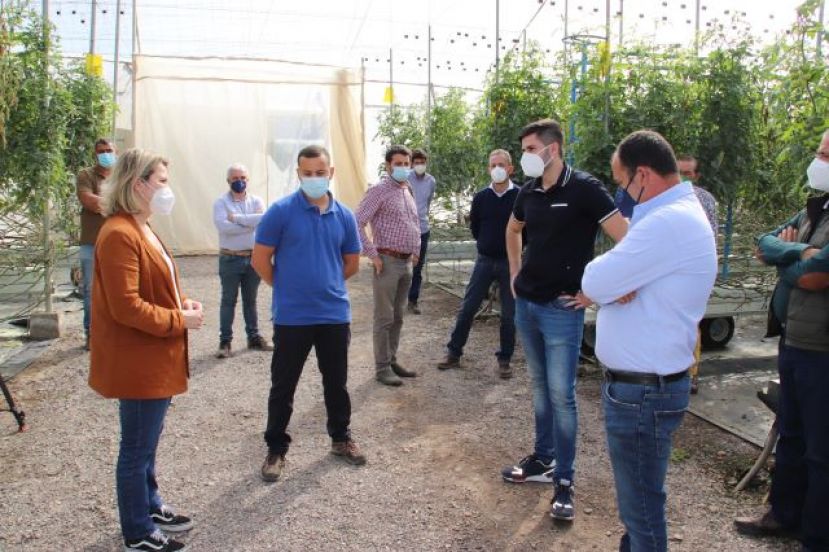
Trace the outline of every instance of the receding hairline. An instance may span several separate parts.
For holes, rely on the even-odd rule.
[[[490,160],[494,157],[499,156],[503,157],[506,160],[508,164],[512,165],[512,156],[507,150],[503,149],[495,149],[490,152],[488,156],[488,160]]]

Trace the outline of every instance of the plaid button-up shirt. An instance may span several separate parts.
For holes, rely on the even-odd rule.
[[[369,188],[355,213],[357,219],[363,252],[369,259],[378,257],[377,248],[387,249],[402,253],[417,255],[420,249],[420,225],[415,201],[409,183],[400,184],[388,177],[384,177],[378,184]],[[367,237],[365,226],[371,224],[373,240]]]

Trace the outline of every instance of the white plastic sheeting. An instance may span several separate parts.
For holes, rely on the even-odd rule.
[[[218,249],[218,239],[212,220],[212,202],[227,189],[226,170],[231,163],[242,162],[250,171],[249,191],[263,197],[267,205],[297,189],[296,156],[301,147],[320,143],[331,150],[336,171],[331,189],[336,197],[354,208],[366,189],[365,156],[359,104],[360,78],[358,72],[329,67],[277,61],[207,58],[176,58],[137,56],[135,60],[134,103],[134,142],[137,147],[150,149],[170,158],[170,182],[177,196],[176,208],[170,217],[154,216],[153,225],[176,254],[214,252]]]

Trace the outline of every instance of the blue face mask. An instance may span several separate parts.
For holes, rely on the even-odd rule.
[[[233,192],[237,193],[241,193],[245,191],[247,184],[245,180],[238,179],[231,182],[230,186]]]
[[[117,157],[113,152],[105,152],[96,154],[98,165],[104,168],[111,168],[115,164]]]
[[[300,186],[303,192],[309,197],[313,199],[318,199],[324,196],[329,191],[329,179],[326,177],[304,177],[300,179]]]
[[[393,167],[392,174],[391,173],[392,178],[398,182],[403,182],[407,180],[410,174],[411,169],[408,167],[401,166]]]

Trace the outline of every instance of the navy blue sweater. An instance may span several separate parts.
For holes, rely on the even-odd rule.
[[[476,241],[479,254],[494,258],[503,259],[507,257],[505,238],[506,229],[519,188],[515,186],[499,198],[492,189],[488,187],[477,192],[473,198],[470,213],[470,226],[472,234]]]

